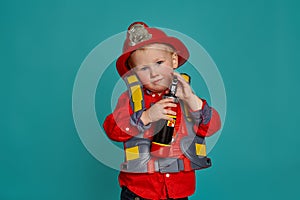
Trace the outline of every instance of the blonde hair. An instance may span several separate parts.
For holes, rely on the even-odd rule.
[[[149,44],[137,49],[134,51],[132,51],[126,62],[127,67],[130,69],[134,68],[132,64],[134,64],[131,61],[131,56],[134,52],[139,50],[141,51],[149,49],[155,49],[164,51],[169,52],[172,54],[177,52],[176,51],[171,45],[164,43],[152,43],[150,44]],[[160,47],[153,47],[151,46],[156,45],[158,44],[162,46]]]

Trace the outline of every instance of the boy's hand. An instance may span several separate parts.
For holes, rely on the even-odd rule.
[[[167,108],[170,107],[175,107],[178,105],[176,104],[175,104],[173,99],[170,99],[166,98],[168,99],[163,99],[157,102],[148,109],[142,113],[141,119],[144,124],[146,125],[153,122],[157,121],[161,119],[170,120],[174,120],[170,117],[167,116],[169,115],[176,115],[176,112],[175,112]]]
[[[202,107],[202,100],[195,95],[192,91],[192,90],[190,86],[180,74],[176,72],[174,72],[174,75],[176,75],[178,79],[179,83],[178,84],[176,95],[178,98],[184,101],[186,105],[188,105],[191,110],[200,110]]]

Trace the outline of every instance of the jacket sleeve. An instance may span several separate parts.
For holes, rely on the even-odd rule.
[[[194,120],[194,124],[193,128],[196,134],[203,137],[208,137],[212,135],[218,131],[221,127],[221,120],[219,115],[217,111],[213,108],[208,105],[206,101],[202,99],[203,103],[202,108],[201,110],[194,111],[190,111],[191,114]]]
[[[130,100],[127,91],[120,96],[117,105],[115,109],[111,114],[107,116],[103,124],[103,127],[108,137],[112,140],[116,141],[123,142],[139,134],[140,132],[148,127],[144,126],[142,122],[139,119],[142,112],[142,111],[138,113],[133,113],[133,111],[131,108],[130,104]]]

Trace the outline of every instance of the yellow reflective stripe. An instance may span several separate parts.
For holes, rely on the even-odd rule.
[[[189,83],[190,81],[190,76],[189,76],[186,74],[181,74],[181,75],[185,80],[185,81]]]
[[[155,142],[151,142],[153,143],[161,146],[172,146],[169,144],[164,144]]]
[[[196,155],[201,156],[206,156],[206,145],[202,144],[195,143],[196,149]]]
[[[136,112],[142,109],[142,102],[143,98],[141,89],[140,85],[135,85],[131,87],[130,87],[132,98],[132,100],[134,104],[134,112]]]
[[[127,78],[129,84],[130,84],[134,82],[138,82],[138,80],[136,76],[137,75],[132,75],[128,77]]]
[[[175,115],[165,115],[168,117],[176,119],[178,117]]]
[[[127,162],[129,160],[134,160],[139,158],[139,147],[137,146],[133,146],[135,147],[127,148],[125,149],[126,157]]]

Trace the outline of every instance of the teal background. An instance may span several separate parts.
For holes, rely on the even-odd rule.
[[[300,32],[299,21],[300,15],[298,11],[300,4],[295,0],[264,0],[192,1],[169,0],[159,1],[69,1],[64,0],[32,1],[1,0],[0,4],[1,112],[0,167],[0,200],[31,199],[59,200],[66,199],[83,200],[106,199],[112,200],[120,198],[117,178],[118,172],[103,165],[89,154],[81,142],[76,131],[72,116],[72,90],[77,71],[88,53],[103,40],[126,29],[129,24],[137,20],[145,21],[151,26],[165,27],[184,33],[199,42],[211,56],[217,65],[225,83],[227,95],[227,114],[221,137],[210,155],[213,159],[214,167],[197,173],[197,191],[191,199],[251,200],[256,199],[297,199],[300,174],[299,141],[300,137],[298,128],[299,120],[299,36]],[[111,101],[105,97],[100,103],[99,90],[97,96],[98,117],[101,122],[110,111],[107,105]],[[108,70],[112,80],[117,80],[117,73],[113,70]],[[106,90],[102,96],[110,94]]]

